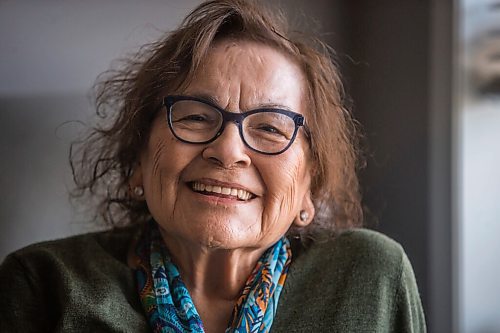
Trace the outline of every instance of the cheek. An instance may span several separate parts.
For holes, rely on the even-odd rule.
[[[177,141],[173,137],[167,136],[152,135],[146,151],[141,161],[143,172],[146,200],[151,212],[155,216],[155,212],[173,212],[175,205],[176,195],[179,188],[179,184],[182,173],[191,160],[188,149],[182,149]]]
[[[165,168],[165,164],[164,162],[169,154],[169,144],[168,140],[162,139],[154,139],[152,138],[148,144],[148,148],[141,161],[141,166],[143,170],[145,197],[148,205],[153,215],[157,208],[162,202],[168,190],[168,180],[163,176],[169,174]]]
[[[269,170],[263,177],[266,184],[267,192],[265,203],[263,220],[267,229],[278,224],[291,223],[296,213],[300,208],[301,198],[305,193],[305,191],[308,187],[305,162],[303,154],[292,151],[285,158],[273,160],[265,168]]]

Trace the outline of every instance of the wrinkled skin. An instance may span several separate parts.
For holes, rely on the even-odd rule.
[[[153,123],[148,146],[140,158],[140,172],[148,206],[153,216],[167,234],[201,246],[231,249],[246,247],[266,249],[284,234],[293,222],[302,223],[297,217],[301,209],[307,209],[310,217],[313,213],[309,190],[310,181],[307,142],[301,129],[293,145],[285,152],[276,156],[268,156],[252,151],[243,144],[235,124],[228,124],[221,137],[207,145],[195,145],[183,143],[174,138],[162,113]],[[206,61],[185,90],[176,93],[184,95],[210,97],[220,106],[231,112],[241,112],[265,106],[276,106],[305,114],[304,80],[300,69],[284,55],[267,46],[250,42],[232,42],[226,41],[215,46]],[[247,202],[237,201],[229,202],[214,197],[210,200],[192,191],[185,182],[209,179],[240,185],[257,196]]]

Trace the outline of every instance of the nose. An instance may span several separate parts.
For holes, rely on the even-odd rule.
[[[204,159],[211,161],[223,167],[228,169],[240,167],[247,167],[251,164],[251,160],[248,154],[249,149],[243,142],[239,132],[238,126],[232,122],[228,122],[220,136],[214,141],[208,144],[206,148],[203,150],[202,155]]]

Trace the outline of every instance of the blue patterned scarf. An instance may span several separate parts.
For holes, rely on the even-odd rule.
[[[176,266],[171,261],[167,249],[164,244],[156,222],[150,221],[137,245],[136,250],[138,265],[136,273],[140,298],[153,332],[157,333],[174,332],[178,333],[191,332],[204,332],[202,321]],[[275,315],[280,294],[283,287],[291,260],[291,249],[288,239],[283,237],[263,254],[249,277],[240,297],[235,306],[226,333],[242,332],[269,332]]]

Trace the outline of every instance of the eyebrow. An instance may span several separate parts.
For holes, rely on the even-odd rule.
[[[256,106],[248,110],[240,110],[241,112],[245,112],[254,110],[265,109],[278,109],[285,110],[293,112],[296,112],[289,107],[285,105],[274,103],[264,103]],[[207,101],[220,108],[227,111],[225,108],[221,107],[221,103],[220,102],[217,98],[212,95],[204,93],[194,93],[190,96],[194,97]]]

